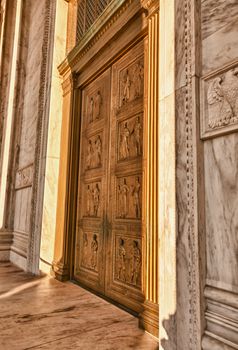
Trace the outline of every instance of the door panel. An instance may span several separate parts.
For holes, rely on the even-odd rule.
[[[141,228],[142,190],[142,168],[143,104],[144,68],[143,49],[142,42],[120,59],[112,68],[112,106],[110,131],[111,135],[109,184],[110,201],[111,205],[108,211],[110,224],[110,229],[107,237],[108,243],[108,256],[109,261],[106,278],[106,294],[115,300],[135,311],[141,311],[141,304],[143,301],[143,296],[141,290],[141,272],[142,261]]]
[[[79,176],[77,227],[76,238],[75,269],[74,273],[75,279],[89,287],[99,292],[104,293],[105,267],[105,244],[103,224],[103,215],[106,211],[107,199],[107,182],[109,139],[109,122],[110,100],[110,68],[82,91],[82,109],[81,113],[82,119],[82,131],[81,129]]]
[[[76,237],[75,272],[75,279],[87,286],[105,295],[136,312],[140,312],[143,299],[141,288],[142,280],[142,241],[141,237],[142,185],[143,104],[144,74],[143,43],[141,42],[127,53],[102,75],[86,87],[82,92],[82,120],[78,207],[78,221]]]

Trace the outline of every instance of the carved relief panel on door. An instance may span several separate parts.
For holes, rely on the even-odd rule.
[[[132,175],[128,176],[125,176],[117,178],[117,218],[126,219],[140,219],[141,217],[141,175]]]
[[[118,101],[117,112],[124,108],[131,102],[143,97],[144,83],[144,62],[143,57],[140,57],[132,63],[121,69],[119,73],[118,88],[119,92],[118,97]]]
[[[103,99],[102,95],[104,94],[101,92],[105,90],[101,87],[91,93],[87,98],[87,122],[90,124],[94,122],[103,118],[103,106]]]
[[[119,122],[118,125],[118,146],[117,144],[118,150],[118,160],[126,160],[130,158],[137,157],[142,155],[142,113],[139,113],[134,116],[125,120]]]
[[[141,265],[142,261],[141,244],[140,240],[133,238],[123,237],[123,235],[116,235],[116,241],[114,258],[114,279],[127,284],[134,286],[140,287],[141,283]]]
[[[100,168],[102,165],[103,142],[102,132],[95,135],[87,137],[86,136],[85,149],[86,152],[85,157],[85,170],[95,169],[96,168]]]
[[[101,182],[92,182],[94,183],[89,183],[85,184],[84,191],[84,203],[86,204],[84,208],[84,216],[87,217],[100,217],[101,215],[101,195],[102,197],[101,188]]]
[[[97,272],[98,270],[98,262],[99,242],[99,236],[97,232],[85,232],[87,231],[83,232],[81,245],[82,249],[81,255],[82,259],[81,262],[81,266],[87,269]]]

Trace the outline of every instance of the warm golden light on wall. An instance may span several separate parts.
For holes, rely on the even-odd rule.
[[[14,37],[14,42],[12,59],[12,63],[10,79],[9,97],[8,104],[7,115],[6,119],[4,140],[3,149],[2,167],[1,171],[0,186],[0,228],[2,228],[4,221],[5,202],[6,196],[7,180],[9,161],[9,156],[11,141],[11,135],[13,118],[14,110],[14,105],[15,87],[17,70],[17,66],[18,46],[20,33],[21,19],[22,4],[22,0],[17,0],[16,17]]]

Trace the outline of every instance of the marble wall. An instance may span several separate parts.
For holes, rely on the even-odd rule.
[[[37,133],[37,129],[39,114],[39,106],[40,102],[39,97],[41,77],[42,59],[42,47],[44,32],[45,10],[45,1],[38,2],[27,0],[23,4],[21,21],[22,25],[20,44],[19,66],[23,72],[24,83],[19,79],[18,83],[21,84],[21,92],[16,102],[18,108],[19,118],[16,127],[19,130],[15,141],[18,148],[18,153],[15,165],[16,173],[14,203],[14,221],[13,228],[14,236],[12,248],[11,260],[15,262],[17,253],[21,258],[17,258],[18,264],[25,267],[28,255],[29,239],[29,234],[31,229],[32,203],[32,197],[33,175],[35,163],[35,156]],[[17,187],[17,173],[23,171],[22,177],[25,179],[26,183],[23,182]],[[23,169],[29,169],[30,175],[24,173]],[[29,175],[32,179],[27,179]]]
[[[238,54],[237,27],[238,4],[237,0],[206,0],[202,1],[192,0],[177,1],[176,16],[176,88],[177,188],[177,216],[178,220],[177,243],[177,349],[236,349],[238,345],[238,310],[237,306],[238,294],[237,284],[238,252],[237,226],[238,222],[237,200],[238,196],[237,178],[238,114]]]
[[[60,148],[62,117],[62,101],[63,103],[61,80],[58,67],[65,57],[66,47],[67,21],[68,4],[63,0],[58,0],[56,6],[56,14],[54,32],[54,41],[52,57],[53,64],[52,67],[51,86],[50,97],[49,122],[46,158],[46,166],[44,178],[44,190],[43,211],[41,237],[40,256],[40,269],[45,272],[50,272],[51,266],[53,260],[55,240],[56,220],[57,199],[58,191],[59,170]]]
[[[3,146],[5,139],[6,122],[6,118],[8,106],[8,101],[10,82],[11,70],[13,51],[14,34],[15,28],[16,6],[16,1],[12,0],[10,8],[9,3],[5,1],[1,1],[1,13],[0,34],[1,32],[0,41],[0,60],[1,64],[0,75],[0,142],[0,185],[2,189],[4,180],[2,174],[2,166],[3,162],[4,150]],[[12,241],[12,234],[11,232],[0,227],[0,261],[8,260],[10,256],[10,248]],[[0,205],[0,222],[4,221],[3,220],[3,205],[4,195],[1,194]],[[3,42],[3,38],[8,38],[4,44]]]
[[[238,298],[238,239],[237,235],[238,219],[237,201],[238,195],[238,179],[237,175],[238,163],[237,153],[238,147],[238,42],[238,24],[237,20],[238,12],[238,3],[234,0],[227,0],[211,1],[205,0],[201,6],[202,69],[201,96],[201,135],[204,145],[205,210],[206,246],[206,286],[205,290],[206,300],[206,311],[205,316],[207,323],[203,345],[205,349],[211,349],[209,342],[216,342],[217,346],[234,349],[238,347],[238,311],[237,304],[231,301]]]
[[[12,102],[13,118],[11,128],[12,128],[6,196],[4,218],[4,224],[1,235],[6,239],[6,233],[12,234],[8,250],[10,246],[10,259],[18,265],[34,273],[39,273],[39,257],[42,222],[44,189],[45,185],[47,140],[49,120],[50,91],[51,85],[54,36],[55,12],[56,1],[43,0],[38,2],[33,0],[16,0],[16,4],[20,4],[20,24],[19,41],[13,43],[10,33],[6,38],[6,47],[17,46],[17,66],[13,84],[15,88],[14,98]],[[6,79],[4,102],[8,101],[7,92],[9,83],[6,70]],[[10,5],[11,1],[7,1],[9,16],[11,11],[14,26],[14,15]],[[1,107],[3,118],[9,118],[5,110]],[[8,55],[6,51],[3,62],[7,66]],[[2,247],[1,236],[0,238],[0,247]]]

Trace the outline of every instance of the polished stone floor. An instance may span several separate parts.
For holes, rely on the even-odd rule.
[[[69,282],[61,283],[49,277],[34,278],[9,263],[0,263],[0,350],[47,349],[54,350],[80,349],[87,350],[124,350],[129,349],[150,350],[159,349],[155,339],[138,328],[138,320],[129,314],[100,298]]]

